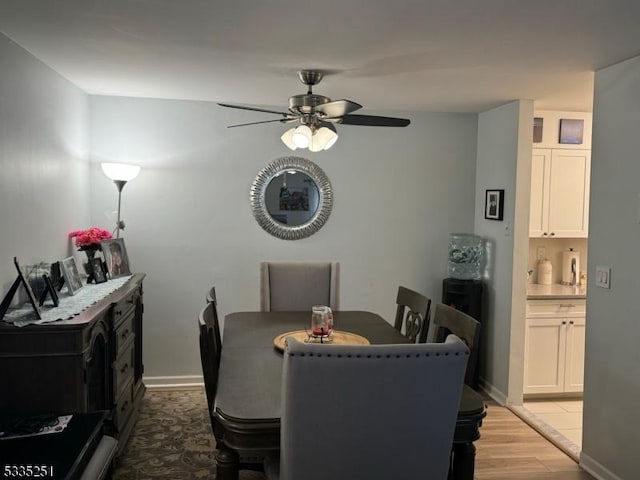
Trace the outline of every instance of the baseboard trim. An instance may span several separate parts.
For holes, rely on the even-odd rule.
[[[146,376],[142,379],[148,389],[161,390],[175,390],[198,389],[203,388],[204,384],[203,377],[200,375],[190,375],[188,376]]]
[[[619,477],[595,460],[588,455],[582,452],[580,456],[580,460],[579,464],[584,470],[593,476],[598,480],[624,480],[620,477]]]
[[[494,400],[498,405],[503,406],[507,406],[507,396],[503,392],[496,388],[491,384],[487,382],[481,377],[479,381],[479,386],[482,391],[488,396]]]

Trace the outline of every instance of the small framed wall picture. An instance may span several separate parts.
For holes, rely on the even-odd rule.
[[[90,260],[90,269],[96,284],[106,282],[107,280],[106,272],[103,263],[102,259],[98,257],[95,257]]]
[[[83,285],[76,264],[74,257],[69,257],[61,261],[62,270],[69,295],[74,295],[81,289]]]
[[[504,212],[504,189],[487,189],[485,199],[485,219],[496,220],[502,221]]]
[[[580,119],[560,119],[560,123],[559,144],[574,144],[578,145],[583,143],[584,120]]]

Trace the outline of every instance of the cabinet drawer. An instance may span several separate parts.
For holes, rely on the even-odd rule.
[[[114,305],[113,313],[114,317],[114,324],[117,325],[120,320],[125,317],[131,313],[132,314],[137,300],[140,295],[139,291],[136,289],[127,295]]]
[[[114,333],[115,335],[115,356],[118,357],[133,339],[134,335],[133,322],[134,324],[134,313],[132,310],[131,314],[121,319],[120,323],[116,324]]]
[[[120,355],[114,363],[113,367],[114,371],[114,395],[117,399],[123,391],[126,384],[133,379],[134,369],[134,344],[131,342],[122,355]]]
[[[115,424],[120,433],[123,429],[134,408],[133,399],[133,379],[129,379],[131,380],[124,386],[115,406],[114,411]]]
[[[586,301],[583,299],[564,299],[560,300],[533,300],[527,301],[526,313],[527,317],[546,316],[564,317],[567,316],[585,316],[586,310]]]

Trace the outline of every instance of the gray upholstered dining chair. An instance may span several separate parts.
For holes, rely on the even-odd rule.
[[[428,337],[429,341],[436,342],[442,342],[449,334],[453,334],[463,340],[470,350],[470,354],[466,370],[465,379],[465,383],[470,386],[475,387],[476,383],[476,374],[480,333],[480,323],[468,314],[441,303],[436,303]]]
[[[453,438],[469,350],[458,338],[452,335],[443,343],[356,346],[307,344],[288,339],[284,354],[282,385],[281,450],[279,465],[272,463],[265,465],[266,476],[285,480],[370,480],[374,479],[413,480],[417,478],[428,480],[445,480],[448,474]]]
[[[311,310],[312,305],[326,305],[335,310],[339,310],[339,262],[262,262],[260,266],[261,279],[260,304],[261,311],[298,311]]]
[[[419,293],[399,285],[396,301],[397,307],[394,327],[413,342],[425,343],[427,337],[430,311],[431,299]]]

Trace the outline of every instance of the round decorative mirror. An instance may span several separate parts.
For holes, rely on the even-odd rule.
[[[333,195],[330,181],[322,169],[309,160],[298,157],[281,157],[270,163],[258,173],[251,187],[250,196],[252,212],[261,227],[270,234],[282,239],[293,240],[308,237],[321,228],[331,214]]]

